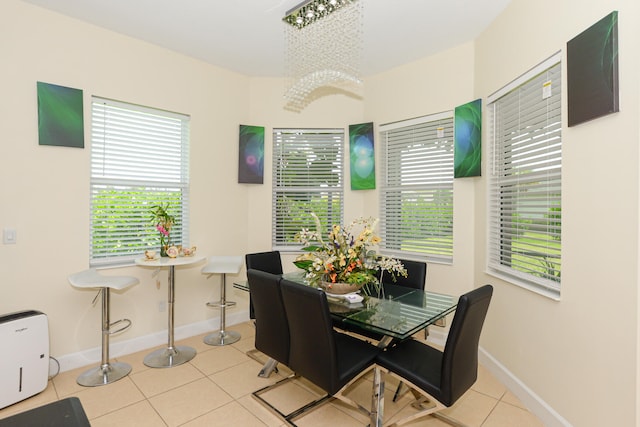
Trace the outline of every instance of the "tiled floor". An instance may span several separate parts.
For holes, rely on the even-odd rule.
[[[87,388],[77,385],[76,376],[87,368],[64,372],[52,379],[45,391],[24,401],[0,410],[1,418],[69,396],[76,396],[80,399],[92,426],[134,426],[138,427],[173,426],[262,426],[279,427],[285,424],[263,407],[251,396],[252,392],[287,375],[286,367],[267,379],[257,377],[261,364],[246,356],[245,352],[253,347],[253,326],[246,323],[228,328],[241,332],[243,339],[231,346],[212,347],[202,343],[202,336],[192,337],[175,344],[192,346],[199,352],[190,363],[167,369],[147,368],[141,361],[150,350],[118,358],[134,367],[129,377],[105,386]],[[531,426],[542,426],[541,422],[523,407],[521,403],[485,369],[480,367],[478,382],[453,407],[446,410],[448,415],[472,427]],[[324,426],[363,426],[369,422],[366,417],[342,403],[335,401],[310,412],[295,422],[301,427]],[[312,399],[314,387],[305,382],[296,382],[277,389],[266,397],[282,411],[290,411]],[[389,378],[385,388],[385,421],[411,410],[409,394],[394,404],[391,399],[397,383]],[[369,374],[354,385],[346,394],[366,407],[370,407],[371,379]],[[406,425],[411,426],[428,426],[435,427],[448,425],[427,416]]]

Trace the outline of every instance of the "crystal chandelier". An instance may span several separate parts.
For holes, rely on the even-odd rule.
[[[364,0],[307,0],[287,12],[283,20],[287,24],[285,30],[286,50],[285,54],[287,82],[284,98],[286,103],[285,108],[294,111],[301,111],[312,101],[326,94],[343,92],[361,97],[362,82],[360,78],[360,67],[362,47],[362,4]]]

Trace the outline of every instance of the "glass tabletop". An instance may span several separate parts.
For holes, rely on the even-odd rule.
[[[344,298],[327,295],[330,311],[335,320],[357,325],[368,330],[399,339],[405,339],[435,322],[455,310],[457,301],[453,296],[388,284],[379,293],[370,290],[371,296],[361,291],[362,301],[354,304],[347,302]],[[299,272],[285,273],[282,277],[295,282],[306,284],[303,275]],[[248,283],[246,281],[234,283],[234,287],[248,291]]]

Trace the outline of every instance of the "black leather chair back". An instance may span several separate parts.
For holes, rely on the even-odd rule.
[[[283,300],[287,315],[291,339],[290,345],[289,366],[293,371],[312,382],[330,394],[335,393],[339,388],[335,382],[338,375],[338,370],[336,356],[336,346],[329,309],[325,293],[321,290],[282,279],[281,284]]]
[[[449,332],[442,359],[441,390],[444,405],[449,406],[471,387],[477,378],[478,364],[478,353],[479,341],[483,325],[493,293],[493,287],[488,284],[462,295],[459,299],[453,321]]]
[[[372,365],[380,349],[362,340],[333,330],[329,308],[325,293],[319,289],[282,279],[281,284],[282,295],[289,325],[290,341],[289,367],[297,374],[307,379],[331,395],[335,395],[352,380]]]
[[[258,270],[278,275],[282,275],[283,271],[280,252],[278,251],[268,251],[270,252],[265,252],[246,254],[245,257],[246,266],[247,270],[250,269]]]
[[[280,252],[278,251],[268,251],[270,252],[265,252],[246,254],[245,257],[245,262],[247,270],[252,269],[270,273],[277,275],[282,275],[283,271]],[[253,299],[250,293],[249,304],[249,315],[250,319],[255,319],[255,312],[253,304]]]
[[[427,265],[425,262],[399,259],[406,269],[408,274],[406,278],[402,276],[396,276],[396,281],[394,282],[389,272],[383,272],[382,277],[382,283],[394,284],[420,290],[424,290],[426,281],[427,269]]]
[[[255,318],[255,348],[270,357],[281,363],[288,365],[289,359],[289,347],[290,343],[288,323],[283,303],[280,285],[280,276],[258,270],[250,269],[246,272],[253,303]]]

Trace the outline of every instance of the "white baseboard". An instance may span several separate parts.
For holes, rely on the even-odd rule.
[[[483,348],[479,348],[479,362],[486,368],[500,381],[534,414],[548,427],[571,427],[571,424],[565,419],[513,374],[503,365],[486,351]]]
[[[163,330],[155,333],[130,339],[129,340],[110,343],[109,350],[110,359],[148,349],[167,343],[168,339],[167,330]],[[99,365],[102,357],[102,351],[100,347],[96,347],[79,352],[55,357],[58,361],[60,365],[60,372],[66,371],[85,366],[94,364]],[[215,331],[219,326],[219,317],[213,317],[206,320],[182,326],[176,327],[174,331],[174,339],[177,341],[197,335]],[[229,326],[247,321],[249,318],[248,310],[240,310],[226,316],[226,325]]]

